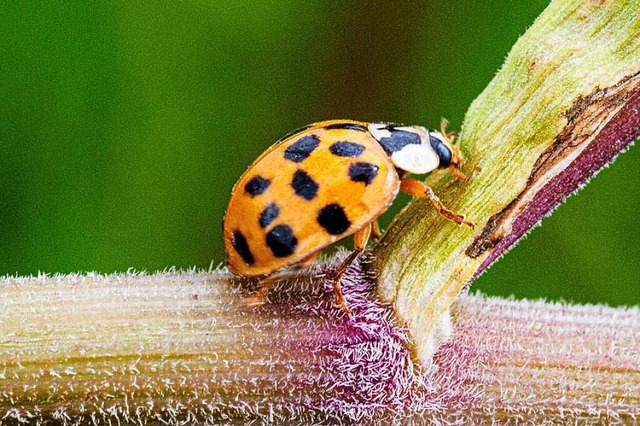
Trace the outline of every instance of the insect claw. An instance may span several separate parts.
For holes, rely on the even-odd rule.
[[[452,164],[448,167],[450,172],[456,179],[466,183],[467,182],[469,181],[469,177],[458,169],[458,165]]]
[[[341,307],[344,313],[348,316],[351,314],[351,310],[349,309],[345,299],[340,290],[336,291],[336,287],[334,285],[334,292],[336,304]]]
[[[475,225],[474,223],[467,220],[462,215],[460,216],[461,222],[460,221],[459,225],[465,225],[472,229],[475,229]]]
[[[482,171],[482,168],[480,166],[470,162],[466,161],[464,163],[466,166],[474,171],[478,172]]]

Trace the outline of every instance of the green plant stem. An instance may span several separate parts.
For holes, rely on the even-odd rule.
[[[425,200],[414,200],[395,220],[374,251],[379,272],[379,294],[383,300],[394,303],[395,311],[413,333],[419,359],[427,365],[440,343],[450,335],[447,318],[450,306],[470,280],[507,249],[499,243],[508,241],[518,219],[529,207],[551,207],[544,199],[533,202],[537,196],[571,167],[585,178],[577,181],[582,183],[596,171],[588,171],[589,161],[577,161],[595,145],[603,131],[640,90],[640,2],[633,0],[606,1],[557,0],[552,2],[514,46],[501,70],[468,110],[462,128],[460,142],[465,158],[482,167],[482,172],[475,172],[467,184],[439,174],[431,177],[427,181],[450,209],[464,214],[477,225],[474,231],[458,226],[437,215]],[[558,186],[557,191],[565,191],[564,198],[576,188]],[[635,127],[635,137],[640,136],[640,128]]]

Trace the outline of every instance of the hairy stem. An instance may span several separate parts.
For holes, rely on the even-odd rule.
[[[468,110],[462,127],[461,146],[466,158],[483,168],[481,172],[474,173],[469,183],[458,182],[447,176],[431,176],[428,182],[448,207],[464,214],[477,225],[474,231],[459,227],[438,216],[424,200],[414,200],[396,219],[375,250],[380,276],[379,294],[383,299],[394,303],[397,314],[412,332],[420,360],[427,365],[440,343],[450,334],[447,318],[450,306],[466,285],[514,244],[522,236],[640,135],[640,3],[635,0],[607,1],[557,0],[552,2],[514,46],[501,70]]]
[[[375,301],[373,281],[364,277],[357,265],[347,273],[347,294],[353,313],[349,318],[334,304],[330,281],[322,279],[332,264],[311,271],[316,278],[300,276],[278,286],[263,307],[245,307],[241,300],[251,290],[220,272],[143,275],[71,276],[7,279],[0,282],[0,423],[52,423],[85,424],[90,421],[130,423],[160,422],[173,424],[186,421],[244,424],[252,420],[262,423],[314,423],[351,420],[362,423],[373,417],[383,423],[455,421],[476,424],[515,417],[531,423],[557,420],[630,421],[640,414],[640,310],[571,306],[465,296],[455,305],[456,339],[442,347],[427,370],[414,365],[407,349],[408,334],[394,323],[391,308]]]

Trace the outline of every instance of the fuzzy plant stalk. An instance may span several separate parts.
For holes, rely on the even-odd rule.
[[[353,314],[348,318],[334,302],[331,285],[325,278],[335,268],[335,260],[279,284],[269,296],[269,303],[254,308],[242,302],[253,289],[221,271],[143,274],[59,276],[3,279],[0,284],[0,424],[187,424],[197,422],[209,424],[436,424],[440,423],[485,424],[496,422],[631,422],[640,420],[640,309],[579,306],[464,296],[455,305],[456,338],[443,345],[427,369],[415,364],[408,347],[409,334],[395,321],[391,307],[374,299],[375,281],[356,264],[347,272],[345,290]]]
[[[514,46],[500,71],[468,110],[461,130],[460,143],[465,157],[482,168],[465,184],[443,175],[430,176],[428,182],[452,210],[465,213],[476,225],[475,231],[459,227],[437,216],[425,200],[414,200],[396,219],[374,251],[379,272],[379,294],[383,300],[393,303],[398,316],[411,330],[420,362],[427,364],[441,343],[452,334],[449,308],[464,288],[568,196],[578,189],[640,135],[640,3],[636,0],[597,1],[558,0],[552,2]]]
[[[187,423],[195,421],[211,424],[282,423],[549,423],[635,423],[640,417],[640,310],[494,299],[460,294],[469,281],[484,270],[545,215],[629,145],[640,133],[640,6],[637,1],[554,0],[514,47],[502,69],[470,108],[462,128],[461,143],[464,156],[482,167],[466,184],[440,174],[428,180],[448,207],[464,213],[478,225],[473,232],[436,216],[427,202],[414,201],[400,214],[371,255],[353,264],[344,277],[343,289],[352,314],[348,317],[334,302],[330,279],[341,256],[280,282],[260,307],[247,304],[257,282],[234,278],[220,271],[202,272],[7,278],[0,282],[0,424],[33,423]]]

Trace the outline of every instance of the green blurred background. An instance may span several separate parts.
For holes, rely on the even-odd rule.
[[[548,3],[542,0],[424,1],[210,1],[158,2],[5,2],[0,8],[1,81],[0,100],[0,275],[88,271],[157,270],[172,266],[206,268],[224,261],[220,223],[232,186],[243,171],[267,146],[289,131],[310,122],[332,118],[403,122],[436,126],[444,116],[458,129],[468,104],[485,88],[515,41]],[[635,147],[573,198],[473,285],[490,294],[558,298],[579,302],[602,302],[616,305],[640,303],[638,229],[640,154]],[[383,222],[387,223],[408,198],[402,197]]]

